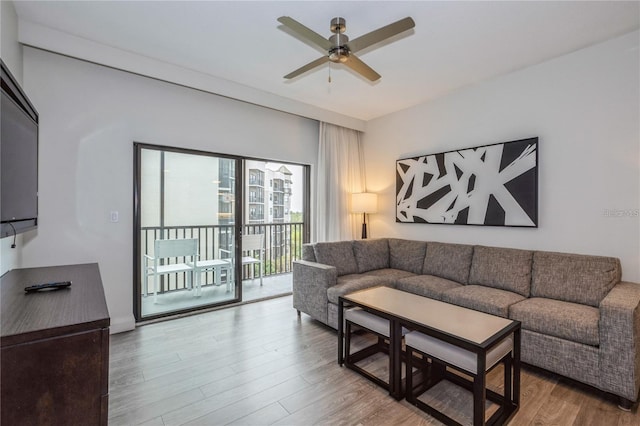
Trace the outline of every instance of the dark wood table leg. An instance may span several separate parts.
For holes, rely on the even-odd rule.
[[[390,383],[390,393],[395,399],[399,400],[403,398],[402,385],[402,359],[401,355],[402,349],[402,338],[401,325],[398,320],[392,320],[390,323],[390,361],[391,367],[389,379]]]
[[[503,406],[505,410],[513,408],[514,401],[513,392],[513,377],[512,373],[513,363],[513,352],[507,355],[506,359],[504,361],[504,397]]]
[[[473,422],[474,426],[481,426],[485,424],[485,414],[486,392],[486,353],[477,353],[477,371],[473,383]]]
[[[405,390],[404,395],[405,393],[405,399],[412,404],[414,404],[413,389],[414,386],[413,381],[413,351],[407,348],[406,355],[406,371]],[[424,378],[422,375],[422,381]]]
[[[343,349],[344,337],[343,325],[344,319],[343,321],[344,314],[343,310],[344,310],[343,302],[342,298],[339,298],[338,307],[338,363],[341,367],[344,363],[344,353]]]
[[[513,352],[514,356],[513,363],[513,401],[518,408],[520,405],[520,391],[521,369],[520,351],[521,337],[521,329],[519,326],[514,333],[514,343]]]

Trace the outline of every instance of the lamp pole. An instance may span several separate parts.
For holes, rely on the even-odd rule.
[[[363,217],[362,232],[362,239],[367,239],[367,233],[366,214],[368,213],[363,213]]]
[[[361,235],[362,239],[366,239],[368,235],[367,230],[367,213],[375,213],[377,210],[377,195],[373,193],[352,193],[351,196],[351,213],[362,213],[363,215],[362,231]]]

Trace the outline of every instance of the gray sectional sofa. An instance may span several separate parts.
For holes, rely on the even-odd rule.
[[[640,284],[621,281],[621,265],[617,258],[480,246],[406,240],[384,239],[347,241],[307,244],[303,248],[303,259],[293,264],[293,307],[336,329],[338,296],[373,286],[384,285],[484,312],[522,321],[522,361],[566,376],[618,396],[622,407],[629,408],[637,400],[640,386]]]

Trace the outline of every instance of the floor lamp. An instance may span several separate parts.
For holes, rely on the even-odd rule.
[[[351,213],[363,213],[362,235],[362,239],[367,239],[367,226],[366,222],[367,214],[377,212],[377,194],[373,193],[353,193],[351,196]]]

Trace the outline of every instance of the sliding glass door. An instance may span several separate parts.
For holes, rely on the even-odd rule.
[[[291,293],[293,261],[301,258],[302,244],[309,241],[309,166],[246,158],[144,144],[135,144],[135,173],[134,288],[135,314],[138,321],[232,303],[270,298]]]
[[[141,144],[135,144],[136,188],[135,200],[136,236],[136,316],[138,320],[148,319],[207,306],[214,306],[241,301],[240,280],[236,280],[236,241],[239,236],[237,224],[241,223],[241,204],[237,195],[241,180],[241,160],[234,157]]]
[[[262,299],[291,293],[292,289],[291,277],[293,261],[301,257],[302,243],[308,241],[308,193],[309,167],[303,165],[252,159],[244,159],[244,196],[243,235],[260,235],[264,243],[264,250],[261,261],[261,274],[266,277],[267,285],[256,285],[256,280],[246,281],[254,275],[253,265],[244,265],[243,301]],[[246,254],[247,248],[243,242],[243,250]]]

